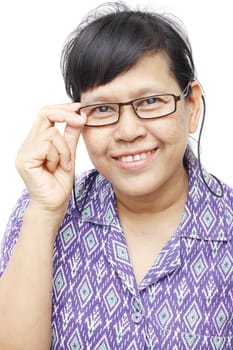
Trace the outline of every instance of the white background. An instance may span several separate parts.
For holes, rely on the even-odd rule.
[[[59,65],[62,46],[67,36],[76,26],[85,14],[94,7],[102,3],[102,1],[58,0],[40,0],[36,1],[28,0],[8,0],[1,2],[0,9],[0,156],[1,167],[0,172],[0,239],[3,235],[7,219],[14,205],[24,186],[15,168],[15,157],[19,146],[28,132],[39,108],[44,105],[65,102],[69,101],[66,96]],[[233,90],[232,9],[231,0],[214,1],[210,2],[201,0],[190,1],[184,0],[137,1],[129,0],[128,5],[152,8],[161,12],[168,12],[177,15],[184,23],[188,31],[193,48],[198,77],[205,91],[207,102],[207,118],[202,141],[202,160],[208,170],[233,186],[233,171],[232,162],[233,134],[232,130],[233,122]],[[82,170],[91,166],[82,143],[79,148],[76,170]]]

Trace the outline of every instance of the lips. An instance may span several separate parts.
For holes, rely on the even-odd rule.
[[[149,165],[153,160],[157,154],[158,148],[153,149],[140,151],[131,151],[131,152],[120,155],[113,158],[114,161],[117,166],[118,167],[127,171],[131,171],[143,169]]]

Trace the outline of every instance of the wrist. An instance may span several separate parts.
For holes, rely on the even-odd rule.
[[[39,235],[44,235],[47,237],[52,237],[55,239],[57,232],[66,212],[67,206],[62,208],[52,210],[47,208],[44,208],[34,203],[29,203],[29,204],[25,211],[24,216],[23,226],[27,226],[34,234]]]

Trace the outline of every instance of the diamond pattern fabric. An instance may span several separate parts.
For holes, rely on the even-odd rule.
[[[233,191],[224,184],[224,198],[217,198],[207,189],[201,178],[197,160],[190,151],[186,155],[189,167],[189,191],[182,219],[179,226],[161,252],[139,286],[136,282],[124,234],[116,210],[114,194],[110,183],[94,170],[76,177],[77,212],[72,197],[64,220],[58,232],[54,248],[54,268],[52,314],[52,350],[160,350],[228,350],[233,349],[233,244],[232,240],[233,218]],[[28,204],[29,194],[25,191],[13,211],[2,243],[0,273],[3,272],[9,260],[18,236],[23,217],[23,213]],[[205,177],[211,189],[218,191],[218,182],[205,171]]]

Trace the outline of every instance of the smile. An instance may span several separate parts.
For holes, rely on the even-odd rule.
[[[145,152],[133,155],[123,156],[118,158],[121,162],[126,163],[127,163],[143,160],[147,158],[152,152],[150,150],[149,152]]]

